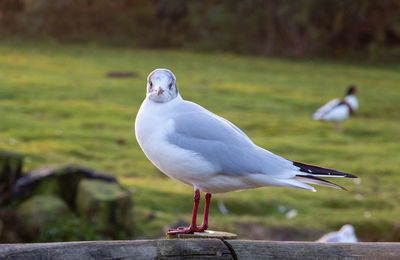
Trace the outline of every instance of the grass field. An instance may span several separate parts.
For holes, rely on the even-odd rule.
[[[364,241],[400,241],[400,174],[398,170],[400,151],[400,64],[375,66],[322,61],[303,61],[236,56],[227,54],[206,54],[158,50],[134,50],[126,48],[109,48],[87,45],[61,45],[54,43],[0,42],[0,149],[26,154],[24,171],[44,165],[69,162],[80,164],[115,175],[126,186],[135,188],[134,197],[137,226],[137,237],[162,237],[162,228],[173,224],[180,218],[189,222],[192,206],[192,188],[167,178],[148,161],[138,146],[134,134],[135,116],[145,95],[145,85],[147,74],[156,67],[170,68],[177,77],[177,83],[183,98],[193,101],[228,119],[245,131],[256,144],[287,158],[333,168],[359,175],[358,183],[350,179],[336,181],[348,188],[348,192],[317,186],[318,193],[286,188],[264,188],[215,196],[211,206],[210,229],[238,232],[241,238],[278,239],[315,239],[324,232],[333,230],[348,222],[355,225],[357,235]],[[310,116],[314,110],[333,97],[343,96],[348,84],[356,84],[359,88],[360,109],[355,117],[345,122],[343,132],[334,131],[332,124],[312,121]],[[139,76],[135,78],[109,78],[105,75],[111,71],[135,71]],[[223,202],[230,212],[225,216],[217,209],[217,201]],[[297,210],[297,216],[287,219],[286,214],[289,209]],[[148,218],[151,213],[155,218]]]

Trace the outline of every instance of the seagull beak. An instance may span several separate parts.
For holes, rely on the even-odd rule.
[[[156,90],[156,95],[158,96],[164,92],[164,90],[160,87],[159,86]]]

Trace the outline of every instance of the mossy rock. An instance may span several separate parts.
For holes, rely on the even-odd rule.
[[[114,238],[112,237],[108,237],[103,235],[100,231],[96,225],[91,225],[85,220],[75,215],[72,215],[67,217],[59,219],[51,223],[45,227],[40,229],[36,237],[34,237],[33,242],[57,242],[61,241],[65,242],[70,241],[86,241],[105,240],[109,240]]]
[[[23,200],[29,197],[37,195],[52,195],[61,197],[71,208],[75,208],[75,199],[79,182],[83,179],[96,179],[108,182],[116,182],[115,178],[106,174],[100,173],[91,169],[77,165],[70,164],[72,165],[59,165],[46,167],[34,170],[29,172],[19,179],[14,189],[14,197]]]
[[[96,180],[82,180],[79,185],[76,201],[76,206],[78,214],[90,222],[96,225],[103,231],[110,233],[115,233],[116,229],[120,228],[129,233],[133,232],[132,202],[130,193],[124,189],[117,183],[107,183]]]
[[[4,151],[0,151],[0,205],[8,201],[12,194],[13,188],[17,180],[22,174],[23,156],[19,154],[12,153]]]
[[[25,235],[32,237],[42,228],[56,221],[61,218],[68,216],[71,213],[66,203],[61,199],[57,197],[49,195],[36,195],[20,204],[16,211],[17,220],[21,227],[21,229]]]

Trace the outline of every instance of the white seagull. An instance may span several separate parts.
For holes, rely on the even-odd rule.
[[[316,241],[317,242],[356,242],[358,241],[356,235],[355,236],[355,231],[353,226],[349,224],[347,224],[342,226],[340,230],[336,232],[331,232],[326,234]]]
[[[323,106],[318,109],[312,116],[314,120],[331,121],[335,122],[336,129],[341,131],[341,122],[345,120],[351,116],[358,108],[358,102],[356,96],[358,91],[356,86],[351,85],[348,88],[345,98],[341,99],[340,98],[336,98],[327,103]]]
[[[208,215],[211,193],[221,193],[268,186],[292,187],[316,191],[313,187],[306,184],[307,183],[345,189],[318,177],[345,177],[356,178],[356,176],[346,173],[293,161],[288,160],[272,153],[254,144],[244,132],[227,120],[207,110],[199,105],[183,99],[178,91],[174,74],[168,69],[156,69],[150,73],[147,79],[147,90],[146,97],[138,112],[135,123],[135,132],[138,143],[149,160],[161,171],[168,176],[193,187],[195,191],[192,221],[189,227],[170,230],[168,234],[179,234],[205,231],[208,226]],[[196,226],[197,211],[200,198],[200,191],[205,192],[205,198],[206,202],[203,222],[202,226]]]

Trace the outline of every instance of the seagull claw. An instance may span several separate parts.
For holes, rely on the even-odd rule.
[[[203,232],[207,229],[207,225],[202,225],[200,226],[195,226],[183,227],[179,227],[175,229],[169,229],[167,233],[167,234],[171,235],[174,234],[191,234],[195,232]]]
[[[181,228],[174,229],[170,229],[167,233],[168,235],[183,234],[191,234],[195,232],[193,231],[195,231],[193,227],[188,227],[184,228],[180,227]]]

